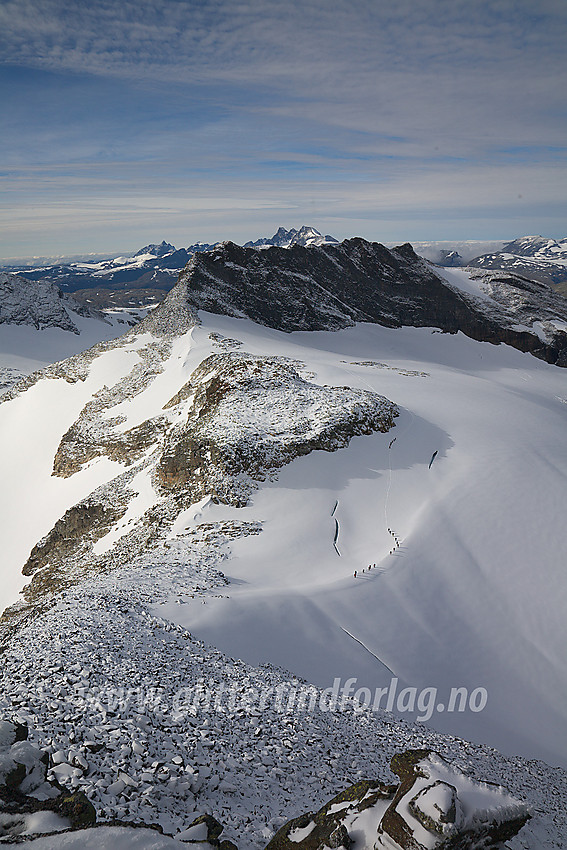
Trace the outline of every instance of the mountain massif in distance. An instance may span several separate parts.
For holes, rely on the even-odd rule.
[[[53,283],[66,293],[73,293],[75,299],[92,307],[102,308],[112,306],[138,307],[161,300],[176,282],[177,276],[194,254],[211,250],[216,245],[199,242],[180,249],[163,240],[160,244],[148,244],[131,255],[91,261],[87,258],[79,261],[6,266],[5,271],[18,272],[32,280],[42,280]],[[554,240],[541,237],[526,237],[510,242],[463,242],[459,243],[423,242],[413,243],[418,254],[439,265],[449,267],[471,266],[493,270],[507,270],[550,285],[560,293],[567,294],[567,240]],[[271,246],[287,248],[296,245],[306,247],[338,243],[331,235],[324,236],[313,227],[303,226],[297,230],[280,227],[272,237],[247,242],[244,247],[266,248]]]
[[[5,369],[0,408],[2,587],[0,595],[0,836],[40,850],[55,847],[180,848],[189,844],[279,850],[406,848],[560,848],[567,836],[565,610],[564,552],[567,542],[562,510],[567,479],[567,304],[553,275],[567,262],[564,240],[519,239],[488,255],[464,259],[457,247],[386,246],[356,237],[340,243],[305,226],[240,246],[230,242],[179,249],[167,243],[147,246],[130,258],[5,273],[0,277],[0,365]]]

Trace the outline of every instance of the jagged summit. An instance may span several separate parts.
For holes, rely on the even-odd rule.
[[[175,246],[163,240],[158,244],[150,244],[137,251],[134,256],[136,257],[149,254],[159,258],[175,251]]]
[[[286,230],[284,227],[280,226],[272,238],[261,238],[255,241],[246,242],[244,247],[252,247],[259,248],[272,246],[288,248],[294,245],[300,245],[305,247],[316,246],[324,244],[338,244],[338,240],[328,234],[324,236],[317,230],[313,227],[303,225],[299,230],[294,229]]]

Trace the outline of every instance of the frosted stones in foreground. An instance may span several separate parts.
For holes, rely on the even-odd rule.
[[[269,844],[267,850],[319,850],[342,847],[349,850],[356,844],[358,850],[435,850],[470,850],[502,847],[503,842],[515,836],[530,817],[526,806],[511,796],[503,787],[469,778],[434,752],[427,750],[411,750],[395,756],[391,761],[392,770],[401,778],[398,786],[368,780],[360,781],[335,797],[316,813],[308,813],[286,823]]]

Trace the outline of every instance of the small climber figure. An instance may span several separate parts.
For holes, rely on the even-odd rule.
[[[357,572],[355,569],[354,574],[354,578],[358,577],[357,576]]]

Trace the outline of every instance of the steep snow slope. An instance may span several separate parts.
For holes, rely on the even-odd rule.
[[[253,701],[264,688],[299,686],[269,664],[253,670],[260,661],[279,664],[327,688],[335,677],[359,679],[351,689],[397,686],[439,689],[434,699],[421,701],[421,714],[447,700],[451,687],[486,688],[488,700],[483,711],[433,712],[429,724],[555,763],[563,751],[565,591],[561,559],[566,537],[560,515],[566,467],[564,371],[513,350],[423,328],[389,329],[366,324],[335,332],[283,333],[240,319],[201,314],[202,324],[180,334],[158,372],[131,397],[101,410],[112,417],[120,406],[123,429],[155,416],[205,359],[224,350],[303,361],[302,373],[317,383],[381,393],[403,408],[392,431],[353,438],[347,448],[298,457],[255,491],[247,508],[220,505],[208,498],[181,510],[160,541],[107,576],[96,574],[57,597],[55,606],[27,622],[2,654],[0,712],[29,722],[34,738],[61,761],[56,773],[68,787],[84,788],[102,817],[157,821],[172,835],[205,810],[218,815],[241,848],[262,847],[284,819],[316,806],[360,776],[386,776],[390,754],[407,746],[432,746],[479,777],[502,783],[532,806],[534,818],[510,845],[514,850],[560,848],[565,830],[565,774],[517,757],[505,759],[485,747],[468,745],[403,722],[411,716],[395,698],[392,705],[403,721],[378,711],[332,713],[265,709]],[[58,441],[92,394],[130,374],[153,338],[147,327],[83,360],[86,379],[45,378],[0,407],[3,445],[10,446],[11,465],[2,472],[8,497],[0,512],[3,547],[24,536],[29,548],[62,511],[99,483],[123,471],[123,464],[100,455],[67,478],[50,476]],[[97,545],[103,548],[121,539],[134,552],[137,541],[127,532],[157,496],[143,468],[131,482],[137,496]],[[185,690],[202,686],[204,698],[217,699],[224,686],[237,705],[193,711]],[[3,582],[4,603],[10,602],[25,579],[16,576],[11,589]],[[20,435],[16,425],[25,421],[33,431]],[[10,577],[4,548],[3,579]],[[199,641],[213,642],[225,655]],[[32,459],[35,475],[24,471]]]
[[[129,400],[129,384],[96,415],[109,420],[110,435],[139,427],[159,414],[175,421],[182,408],[166,406],[206,357],[226,347],[260,357],[283,357],[302,362],[317,384],[377,392],[403,408],[393,431],[352,438],[349,447],[297,458],[258,490],[247,507],[230,507],[206,498],[193,508],[184,505],[167,535],[200,533],[200,529],[243,525],[255,531],[230,542],[232,558],[224,568],[233,585],[206,605],[179,597],[178,589],[159,611],[222,649],[251,663],[270,660],[326,688],[337,677],[358,679],[356,687],[389,687],[393,676],[407,687],[439,689],[437,704],[447,702],[451,688],[486,689],[488,702],[482,711],[434,711],[428,721],[435,726],[515,752],[564,763],[566,599],[562,554],[567,544],[561,513],[567,473],[566,396],[564,371],[504,346],[495,346],[422,328],[385,328],[365,323],[336,332],[283,333],[242,320],[202,314],[203,324],[180,335],[155,374],[150,371]],[[0,408],[2,452],[4,574],[2,607],[13,601],[26,580],[19,572],[30,550],[64,512],[105,482],[121,474],[130,495],[128,512],[111,519],[93,554],[112,557],[113,545],[121,546],[121,562],[133,557],[133,530],[160,500],[143,451],[129,474],[122,459],[106,456],[104,428],[100,455],[87,458],[69,478],[50,475],[61,439],[93,394],[127,379],[153,336],[140,330],[85,364],[85,380],[44,379]]]
[[[195,602],[159,609],[215,645],[252,663],[272,660],[322,686],[331,686],[335,676],[358,677],[358,686],[388,686],[394,673],[407,686],[439,688],[439,702],[446,701],[452,687],[486,688],[488,705],[481,712],[434,712],[429,723],[502,748],[566,763],[563,734],[567,673],[563,649],[567,638],[563,614],[567,595],[562,554],[567,543],[561,512],[567,472],[565,425],[567,397],[563,372],[503,346],[496,347],[421,329],[392,330],[362,325],[336,333],[293,334],[263,333],[241,321],[208,317],[218,331],[243,341],[246,350],[263,351],[304,360],[319,382],[378,390],[405,409],[392,433],[353,439],[349,448],[332,455],[317,453],[293,462],[254,496],[252,506],[239,509],[209,503],[198,512],[198,522],[234,519],[263,522],[263,534],[235,541],[227,571],[235,583],[226,597],[214,600],[204,608]],[[398,549],[389,527],[401,542]],[[336,518],[339,532],[335,551]]]

